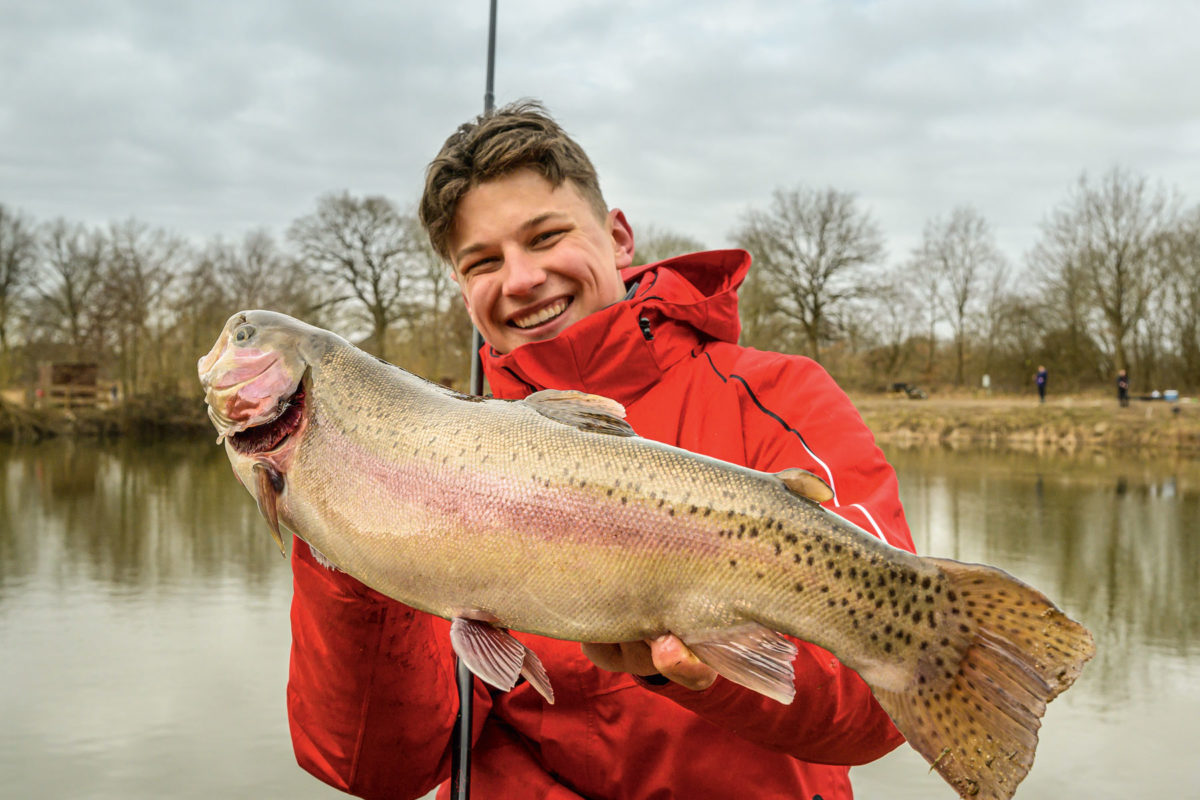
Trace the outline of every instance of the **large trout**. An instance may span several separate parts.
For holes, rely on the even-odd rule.
[[[523,676],[552,703],[552,677],[509,629],[580,642],[623,642],[674,633],[722,676],[785,703],[791,702],[793,644],[780,633],[819,644],[861,675],[909,742],[964,797],[1009,798],[1031,767],[1045,704],[1071,685],[1095,650],[1091,635],[1035,590],[994,568],[916,556],[892,547],[820,506],[832,493],[822,481],[798,468],[770,475],[636,437],[615,401],[575,392],[541,391],[521,401],[486,400],[449,391],[372,357],[333,334],[280,314],[250,310],[234,315],[198,366],[210,414],[240,482],[254,495],[281,549],[280,523],[293,531],[328,562],[394,599],[452,621],[451,646],[478,677],[504,690]]]

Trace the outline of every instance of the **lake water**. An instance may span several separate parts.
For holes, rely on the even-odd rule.
[[[290,575],[250,497],[233,479],[221,449],[203,442],[109,445],[61,441],[0,451],[0,798],[116,798],[341,797],[294,766],[284,715]],[[1200,463],[1088,458],[1058,459],[1015,454],[937,452],[890,452],[919,551],[1000,566],[1040,588],[1094,631],[1099,651],[1075,687],[1049,707],[1035,765],[1017,798],[1200,797],[1195,770],[1200,707]],[[904,747],[879,762],[852,772],[859,799],[951,798],[955,796],[915,753]]]

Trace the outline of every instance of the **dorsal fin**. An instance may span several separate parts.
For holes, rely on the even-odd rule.
[[[818,503],[824,502],[833,498],[835,494],[826,482],[812,473],[799,468],[789,468],[776,473],[776,477],[780,479],[790,491]]]
[[[546,389],[530,395],[524,401],[544,416],[557,422],[587,431],[622,436],[637,436],[636,431],[624,420],[625,410],[621,404],[608,398],[572,390],[558,390]]]

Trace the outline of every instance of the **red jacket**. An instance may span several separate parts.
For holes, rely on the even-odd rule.
[[[850,798],[848,766],[876,759],[903,741],[862,680],[822,648],[803,642],[794,664],[797,699],[787,707],[719,678],[707,691],[647,686],[629,675],[601,671],[582,655],[578,644],[519,634],[541,658],[554,685],[556,704],[550,707],[524,681],[508,693],[487,690],[476,680],[472,794],[478,798],[637,798]],[[914,549],[897,495],[896,477],[847,397],[815,362],[739,347],[736,290],[749,268],[749,256],[739,250],[690,255],[626,272],[626,282],[638,281],[633,297],[588,316],[552,340],[525,345],[506,355],[485,352],[484,369],[495,396],[516,399],[541,388],[576,389],[611,397],[625,405],[629,422],[642,436],[766,471],[802,466],[825,479],[837,494],[826,506],[900,548]],[[295,753],[301,766],[338,788],[370,798],[418,797],[449,776],[451,730],[457,707],[448,623],[383,597],[342,573],[320,567],[303,544],[294,548],[293,644],[288,704]]]

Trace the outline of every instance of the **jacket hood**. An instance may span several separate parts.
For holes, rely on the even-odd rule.
[[[525,344],[504,355],[494,352],[486,343],[481,351],[483,368],[495,397],[518,398],[545,388],[572,389],[604,395],[628,406],[654,384],[668,368],[702,342],[713,340],[735,343],[740,332],[736,292],[750,268],[750,255],[742,250],[722,250],[690,254],[621,271],[627,287],[637,283],[632,296],[587,316],[550,340]]]

